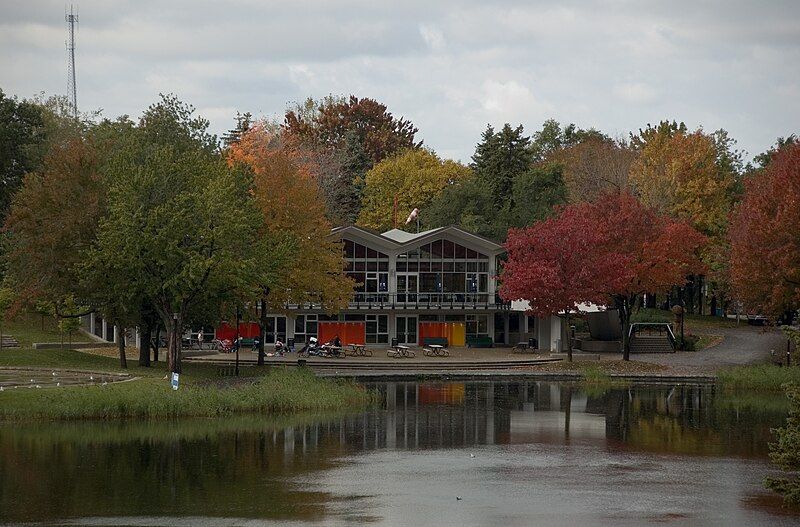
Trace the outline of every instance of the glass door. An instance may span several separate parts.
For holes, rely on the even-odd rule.
[[[398,273],[396,277],[397,293],[397,303],[417,303],[418,279],[418,273]]]
[[[413,345],[417,345],[417,316],[397,316],[396,321],[396,337],[399,344]]]

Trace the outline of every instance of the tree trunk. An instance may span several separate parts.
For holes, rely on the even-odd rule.
[[[564,393],[565,391],[563,401],[564,401],[565,421],[565,426],[564,431],[566,440],[569,440],[570,432],[571,409],[572,395],[572,387],[568,384],[563,387]]]
[[[168,348],[167,352],[168,362],[168,368],[170,372],[177,373],[181,373],[181,334],[182,322],[180,314],[169,320],[165,320],[165,325],[167,328],[167,334]]]
[[[630,340],[629,336],[630,320],[630,314],[628,309],[625,309],[624,314],[621,314],[622,322],[623,336],[623,361],[630,361]]]
[[[160,334],[161,329],[159,324],[157,324],[156,327],[155,339],[153,347],[153,362],[157,363],[159,359]]]
[[[697,280],[698,285],[697,288],[698,309],[697,312],[700,316],[704,314],[704,295],[703,291],[704,287],[704,275],[698,275]]]
[[[118,352],[119,350],[120,367],[127,370],[127,362],[125,350],[125,329],[118,324],[116,326],[117,330]]]
[[[570,314],[569,310],[565,310],[565,316],[564,323],[566,327],[567,352],[568,362],[573,362],[572,347],[572,341],[570,324]]]
[[[260,337],[258,347],[258,359],[257,366],[264,366],[265,350],[266,324],[267,323],[266,306],[266,301],[263,297],[260,302],[260,319],[259,323],[260,329]]]
[[[151,335],[151,323],[146,321],[140,328],[139,359],[138,363],[140,367],[151,367],[150,357]]]

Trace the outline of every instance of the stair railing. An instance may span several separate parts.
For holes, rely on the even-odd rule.
[[[676,339],[670,323],[654,323],[646,322],[644,323],[632,323],[629,328],[629,332],[628,336],[629,340],[636,336],[636,334],[646,330],[651,333],[655,330],[660,335],[665,333],[674,352],[676,345]]]

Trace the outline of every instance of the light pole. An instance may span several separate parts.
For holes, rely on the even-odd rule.
[[[239,358],[240,336],[239,328],[240,322],[240,313],[238,305],[236,311],[236,326],[235,354],[236,352],[235,361],[235,376],[239,377]]]
[[[171,348],[173,349],[168,348],[168,362],[172,361],[172,367],[171,369],[173,373],[180,373],[178,366],[178,359],[180,352],[182,342],[181,337],[178,333],[178,324],[179,314],[175,311],[173,314],[173,326]]]

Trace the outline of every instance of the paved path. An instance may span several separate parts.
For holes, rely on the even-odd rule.
[[[705,328],[695,331],[696,334],[706,334],[721,335],[725,338],[721,343],[713,347],[697,352],[677,352],[673,354],[638,354],[631,356],[635,360],[660,364],[680,368],[691,368],[700,371],[714,371],[723,367],[764,362],[769,360],[771,350],[775,350],[776,354],[785,354],[786,344],[786,339],[779,329],[770,327],[757,327],[744,325],[739,327],[729,328]]]

